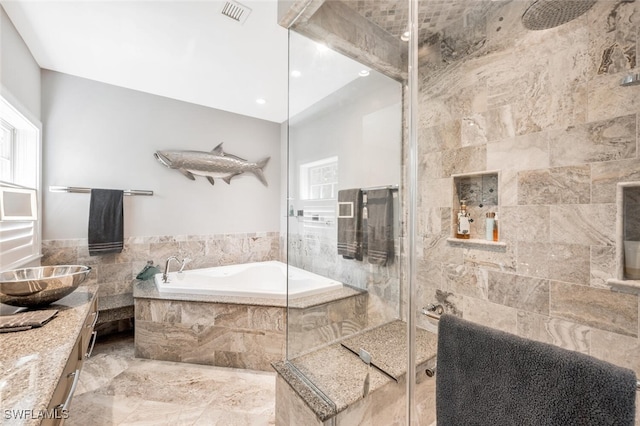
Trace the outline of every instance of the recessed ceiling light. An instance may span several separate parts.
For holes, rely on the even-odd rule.
[[[365,77],[370,75],[370,71],[365,69],[364,69],[360,71],[358,75],[361,77]]]
[[[324,44],[320,43],[317,43],[317,50],[320,52],[325,52],[329,50],[328,46]]]
[[[256,98],[256,103],[262,105],[266,104],[266,100],[262,98],[258,98],[257,100]]]
[[[291,72],[291,76],[296,78],[301,76],[301,72],[298,70],[294,70],[292,71]]]

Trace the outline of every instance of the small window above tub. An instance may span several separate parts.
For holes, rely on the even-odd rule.
[[[617,214],[616,223],[616,262],[617,276],[607,281],[612,288],[619,286],[627,290],[631,289],[635,292],[640,292],[640,182],[625,182],[617,184],[616,201]]]

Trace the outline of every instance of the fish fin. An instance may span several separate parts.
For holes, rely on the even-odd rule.
[[[243,173],[241,172],[242,173],[238,173],[230,175],[222,179],[228,184],[230,184],[231,179],[235,176],[236,176]]]
[[[257,167],[253,170],[252,171],[257,178],[266,186],[268,187],[268,184],[265,177],[263,173],[263,169],[266,165],[270,159],[270,157],[267,157],[263,159],[256,163]]]
[[[247,162],[249,161],[245,159],[234,155],[232,154],[224,153],[223,156],[228,157],[241,161]]]
[[[186,177],[191,180],[195,180],[195,176],[190,172],[184,169],[176,169]]]
[[[211,185],[215,185],[215,182],[213,177],[209,176],[207,176],[206,179],[208,180]]]
[[[220,156],[224,156],[225,154],[222,147],[223,143],[219,143],[211,152],[211,154]]]
[[[232,154],[226,153],[224,152],[222,147],[223,143],[221,143],[215,147],[211,152],[211,154],[218,156],[223,156],[232,158],[238,160],[247,162],[248,160],[245,159]]]

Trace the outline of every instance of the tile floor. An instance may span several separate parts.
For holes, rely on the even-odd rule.
[[[133,334],[112,335],[104,341],[96,343],[92,357],[85,362],[71,406],[69,418],[65,424],[69,426],[104,425],[193,425],[258,426],[275,424],[275,373],[254,371],[141,359],[134,358]]]

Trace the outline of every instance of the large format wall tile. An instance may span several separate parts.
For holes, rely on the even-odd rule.
[[[511,170],[517,170],[540,169],[549,167],[549,144],[547,134],[542,132],[524,135],[502,140],[498,142],[487,144],[487,170],[497,170],[502,168],[506,164],[512,164]]]
[[[516,334],[517,332],[517,309],[488,301],[469,297],[464,297],[463,302],[463,318],[470,321],[500,330]]]
[[[545,279],[525,277],[513,274],[507,274],[493,271],[489,271],[488,288],[488,299],[492,302],[530,312],[549,315],[549,281]]]
[[[606,120],[573,126],[566,129],[549,131],[549,144],[551,156],[551,165],[554,167],[635,158],[636,154],[636,114]]]
[[[575,166],[571,167],[566,167],[525,171],[520,172],[518,176],[518,192],[519,190],[518,203],[521,205],[538,204],[580,204],[589,203],[591,198],[590,193],[591,188],[590,181],[590,170],[589,166]]]
[[[640,162],[638,159],[624,160],[592,164],[592,203],[616,203],[616,185],[620,182],[640,182]]]
[[[586,204],[570,206],[564,205],[552,206],[550,215],[551,229],[551,242],[556,243],[574,244],[595,245],[613,245],[615,242],[616,209],[614,204]]]
[[[594,329],[591,334],[591,343],[592,341],[591,355],[596,357],[621,366],[632,369],[635,371],[640,371],[640,356],[637,355],[640,353],[640,342],[636,339],[618,334],[601,330]]]
[[[550,293],[550,316],[561,318],[603,330],[638,338],[638,296],[578,285],[555,282],[551,282]]]
[[[591,342],[591,330],[589,327],[564,320],[550,317],[546,315],[541,315],[529,312],[519,311],[517,319],[517,331],[520,336],[542,342],[552,344],[566,349],[578,351],[586,354],[590,354]]]

